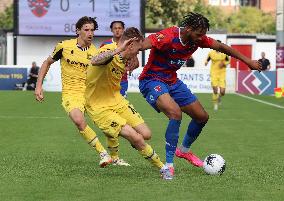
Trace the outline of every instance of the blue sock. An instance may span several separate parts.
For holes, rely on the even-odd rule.
[[[179,129],[181,122],[181,120],[170,119],[166,132],[165,136],[166,140],[166,147],[165,145],[166,152],[166,162],[169,163],[173,163],[173,160],[176,148],[178,143],[179,133]]]
[[[191,148],[190,147],[192,144],[197,138],[201,132],[203,128],[207,122],[203,123],[198,123],[196,120],[192,119],[188,126],[188,129],[186,135],[184,136],[183,143],[182,142],[183,147],[187,148]]]

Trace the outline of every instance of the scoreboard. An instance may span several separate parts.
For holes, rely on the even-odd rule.
[[[120,20],[125,22],[127,28],[133,26],[141,29],[141,14],[143,13],[142,9],[143,5],[141,0],[18,0],[17,3],[17,35],[44,35],[67,36],[75,36],[75,25],[78,19],[84,16],[92,17],[96,17],[96,21],[98,22],[98,30],[95,31],[95,36],[111,36],[112,34],[109,27],[111,22],[115,20]]]

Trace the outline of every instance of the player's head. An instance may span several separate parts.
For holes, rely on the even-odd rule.
[[[125,26],[124,22],[122,21],[114,21],[112,22],[111,23],[110,28],[112,32],[114,37],[116,38],[120,38],[122,36]]]
[[[98,26],[97,22],[96,22],[95,18],[90,17],[86,16],[84,16],[77,21],[76,26],[76,33],[78,37],[79,38],[83,40],[83,41],[87,43],[91,43],[94,36],[94,31],[97,30]]]
[[[123,41],[133,38],[137,38],[137,41],[143,41],[143,39],[144,39],[142,34],[137,28],[133,27],[130,27],[126,29],[123,33],[121,39],[121,41]]]
[[[185,16],[179,25],[181,27],[185,28],[186,31],[183,33],[187,36],[185,37],[188,38],[194,43],[195,43],[201,40],[202,36],[204,36],[209,29],[210,26],[209,21],[207,18],[200,14],[191,12],[189,14]]]
[[[126,40],[133,38],[136,38],[136,40],[131,43],[132,44],[128,46],[127,50],[129,53],[129,55],[133,55],[131,56],[138,54],[139,51],[141,47],[142,43],[144,39],[144,38],[142,34],[137,28],[133,27],[128,27],[123,33],[120,39],[121,44],[122,43]]]

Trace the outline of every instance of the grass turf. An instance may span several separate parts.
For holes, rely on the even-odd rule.
[[[223,176],[208,176],[200,169],[194,167],[182,159],[175,158],[175,178],[171,181],[164,181],[159,178],[158,170],[150,166],[124,139],[120,139],[120,156],[132,165],[128,167],[122,167],[112,166],[102,169],[98,167],[99,158],[95,151],[90,148],[79,135],[74,126],[66,115],[61,106],[61,93],[45,93],[46,99],[44,103],[40,104],[35,101],[32,92],[8,91],[0,91],[0,201],[11,201],[54,200],[58,201],[105,200],[120,201],[137,200],[146,201],[151,200],[162,201],[173,200],[177,201],[200,200],[283,200],[284,196],[283,171],[284,173],[283,146],[284,109],[274,107],[243,98],[233,94],[226,95],[219,111],[213,112],[209,94],[198,94],[199,99],[210,115],[210,119],[199,138],[193,145],[192,150],[202,158],[211,153],[217,153],[223,156],[227,163],[227,168]],[[152,130],[153,136],[150,142],[164,162],[164,134],[167,124],[167,119],[161,114],[156,113],[145,101],[140,94],[129,94],[129,99],[144,118]],[[251,97],[284,106],[284,100],[266,96],[253,96]],[[180,131],[180,142],[181,142],[190,119],[184,115]],[[95,129],[104,145],[105,139],[101,132]],[[90,121],[90,126],[94,127]]]

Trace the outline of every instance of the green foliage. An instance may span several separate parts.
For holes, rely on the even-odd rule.
[[[12,5],[8,7],[7,7],[3,13],[0,13],[0,30],[3,29],[8,30],[12,30],[13,28],[13,5]]]
[[[238,11],[240,12],[235,13],[229,17],[228,16],[227,24],[227,28],[228,32],[235,33],[258,33],[275,34],[276,30],[275,25],[275,19],[269,14],[264,13],[260,10],[256,8],[252,7],[243,7]]]
[[[250,7],[243,7],[237,12],[230,15],[226,14],[220,7],[212,6],[206,6],[203,0],[171,0],[173,1],[165,0],[147,0],[146,7],[146,28],[163,28],[171,26],[176,25],[181,21],[183,16],[190,12],[196,12],[202,14],[208,18],[210,22],[210,30],[226,30],[230,33],[258,33],[275,34],[275,19],[271,14],[267,14],[256,8]]]

